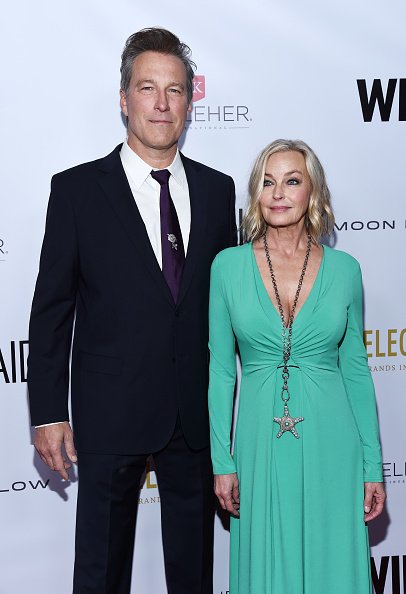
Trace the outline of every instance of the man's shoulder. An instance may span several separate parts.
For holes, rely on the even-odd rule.
[[[57,183],[59,182],[66,183],[70,181],[74,182],[79,180],[82,181],[86,178],[91,178],[99,171],[107,171],[112,168],[120,161],[119,153],[122,145],[120,143],[112,152],[106,156],[90,161],[78,164],[53,175],[52,181]]]
[[[231,176],[225,173],[211,167],[205,164],[187,157],[182,153],[181,154],[182,161],[185,168],[186,172],[193,171],[200,175],[205,176],[224,181],[233,182]]]

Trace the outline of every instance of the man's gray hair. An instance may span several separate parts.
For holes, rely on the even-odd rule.
[[[151,51],[174,56],[180,59],[184,65],[186,70],[186,91],[188,104],[191,102],[193,94],[193,80],[196,67],[195,63],[190,59],[191,51],[189,47],[180,41],[178,37],[166,29],[160,28],[145,28],[133,34],[127,40],[121,58],[121,88],[126,94],[130,84],[132,72],[132,67],[135,59],[144,52]]]

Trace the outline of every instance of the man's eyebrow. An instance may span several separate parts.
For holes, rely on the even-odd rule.
[[[137,80],[136,84],[138,85],[142,84],[149,83],[155,84],[155,81],[152,79],[139,79],[141,80]]]
[[[177,81],[173,81],[171,82],[166,86],[177,86],[183,89],[185,88],[185,85],[181,82]]]
[[[149,84],[156,84],[156,81],[153,79],[141,79],[136,81],[136,85],[140,85],[148,83]],[[176,81],[170,81],[166,86],[168,87],[173,86],[177,86],[183,89],[185,88],[185,86],[182,82]]]

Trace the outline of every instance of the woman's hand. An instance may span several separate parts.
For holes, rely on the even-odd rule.
[[[379,516],[382,513],[386,496],[383,483],[381,482],[376,483],[374,482],[365,482],[364,487],[364,521],[367,522],[372,520]]]
[[[231,474],[219,475],[214,475],[214,490],[222,508],[222,509],[226,510],[235,516],[239,517],[239,505],[240,501],[239,496],[239,483],[236,472]]]

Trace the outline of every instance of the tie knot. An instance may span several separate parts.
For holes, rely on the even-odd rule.
[[[161,186],[163,185],[167,185],[169,180],[170,174],[169,170],[165,169],[160,170],[152,171],[151,170],[151,175]]]

